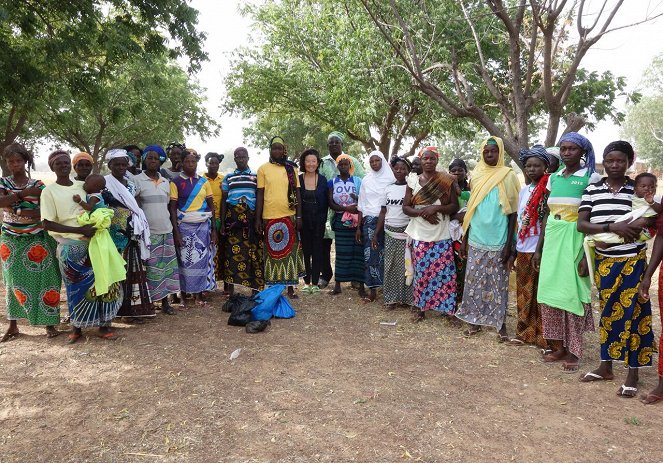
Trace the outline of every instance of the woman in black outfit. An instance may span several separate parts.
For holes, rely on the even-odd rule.
[[[304,278],[305,286],[302,292],[312,294],[320,291],[318,284],[321,272],[323,240],[328,209],[327,184],[325,177],[318,172],[320,158],[317,150],[311,148],[304,151],[300,157],[300,190],[302,205],[302,220],[303,224],[301,236],[306,274]]]

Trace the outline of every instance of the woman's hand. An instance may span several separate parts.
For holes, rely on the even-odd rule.
[[[73,195],[73,198],[72,198],[74,202],[79,203],[81,202],[81,196],[77,194]]]
[[[617,222],[610,224],[609,231],[615,233],[620,236],[624,238],[625,242],[630,242],[634,241],[638,238],[640,234],[642,229],[642,225],[636,221],[629,223],[625,222]]]
[[[263,233],[263,226],[262,219],[256,216],[254,225],[255,231],[258,235],[262,235]]]
[[[182,237],[179,231],[178,230],[174,230],[173,236],[175,245],[177,248],[181,248],[183,246],[183,242]]]
[[[651,278],[646,276],[645,276],[639,285],[638,290],[639,297],[644,300],[649,300],[650,296],[649,295],[649,291],[651,284]]]
[[[586,257],[585,257],[583,253],[583,256],[578,265],[578,275],[581,277],[587,277],[589,274],[589,270]]]
[[[378,248],[378,244],[377,233],[376,233],[371,240],[371,247],[373,250],[377,250]]]
[[[357,213],[358,211],[356,203],[351,205],[345,206],[345,209],[343,209],[347,212],[353,213]]]
[[[508,262],[511,257],[511,248],[508,244],[504,246],[504,247],[501,252],[500,260],[503,265],[504,265],[506,269],[507,267]]]
[[[88,224],[81,227],[80,228],[80,233],[84,236],[88,238],[90,238],[95,235],[96,229],[93,225]]]
[[[439,218],[435,206],[428,206],[422,209],[421,209],[419,214],[424,220],[436,226],[439,222]]]
[[[210,231],[211,237],[210,235],[211,244],[216,245],[218,242],[218,233],[215,227],[213,226],[212,226]]]
[[[459,255],[463,260],[467,259],[468,250],[468,246],[467,233],[466,234],[462,240],[460,249],[459,250]]]
[[[301,232],[303,228],[303,221],[301,217],[297,217],[296,220],[296,228],[298,232]]]
[[[357,243],[362,243],[362,238],[361,227],[361,223],[357,228],[355,235],[355,239]]]
[[[542,257],[542,253],[539,251],[535,251],[532,258],[532,265],[535,271],[538,272],[540,271],[540,266]]]
[[[21,195],[24,199],[27,196],[40,196],[42,191],[43,190],[37,187],[30,187],[23,190]]]

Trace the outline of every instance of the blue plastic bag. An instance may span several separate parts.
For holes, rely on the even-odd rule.
[[[278,299],[275,309],[273,313],[274,317],[279,318],[283,318],[285,319],[294,317],[296,313],[294,309],[291,305],[286,297],[282,296]]]
[[[285,289],[285,285],[277,285],[271,286],[253,296],[253,299],[258,302],[257,306],[253,308],[251,312],[252,316],[252,320],[270,320],[274,315],[274,311],[278,300],[282,297],[281,294]]]

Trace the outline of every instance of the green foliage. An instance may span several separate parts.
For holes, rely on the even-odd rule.
[[[104,162],[99,155],[106,149],[133,143],[141,145],[162,144],[183,139],[185,133],[197,133],[204,137],[216,132],[216,124],[204,110],[202,91],[179,67],[164,57],[151,57],[150,61],[134,60],[115,70],[103,73],[104,78],[91,81],[85,74],[78,80],[75,92],[64,86],[40,118],[42,134],[92,154],[98,167]]]
[[[284,0],[265,2],[263,6],[248,6],[244,12],[256,21],[256,47],[237,49],[226,84],[228,97],[224,102],[224,109],[251,117],[258,115],[258,123],[248,131],[253,136],[267,138],[269,133],[263,130],[279,127],[285,130],[291,119],[296,119],[306,126],[340,130],[363,145],[365,150],[381,149],[386,153],[407,151],[411,146],[403,147],[405,141],[416,146],[431,133],[453,130],[459,133],[468,133],[467,126],[438,111],[435,105],[412,87],[411,79],[397,64],[387,43],[374,32],[365,11],[356,2]],[[320,141],[320,136],[304,131],[301,146]]]
[[[663,168],[663,53],[654,59],[643,75],[643,90],[644,96],[628,107],[626,118],[622,130],[623,136],[633,142],[639,158],[648,160],[653,167]]]

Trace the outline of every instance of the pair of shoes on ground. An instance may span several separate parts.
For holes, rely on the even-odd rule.
[[[306,285],[302,288],[302,292],[309,294],[315,294],[320,292],[321,288],[317,285]]]

